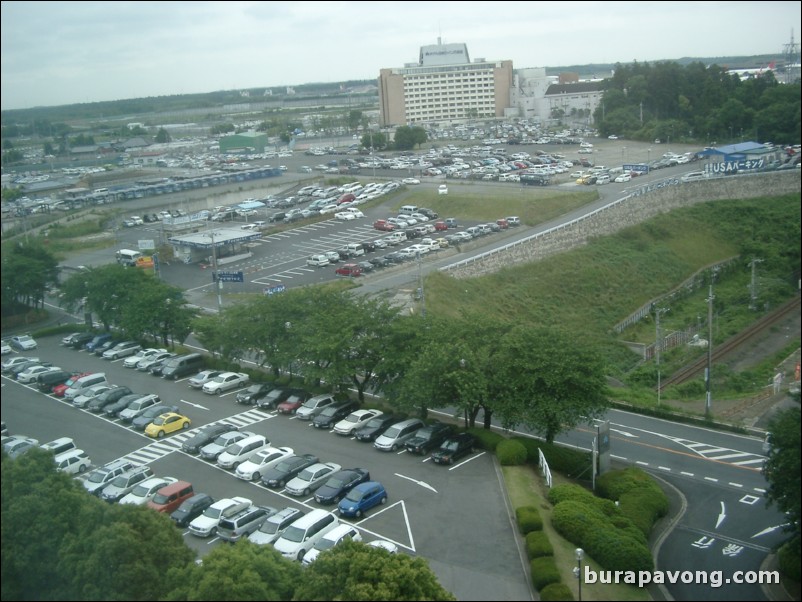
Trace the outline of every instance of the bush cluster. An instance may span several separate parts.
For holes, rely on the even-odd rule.
[[[543,522],[537,507],[533,506],[516,507],[516,518],[520,532],[524,535],[526,535],[532,532],[542,530]]]
[[[511,440],[519,441],[527,449],[527,461],[536,465],[539,459],[538,450],[542,451],[552,471],[561,473],[571,478],[582,478],[583,474],[586,478],[590,474],[591,462],[590,453],[567,448],[530,437],[515,437]]]
[[[529,559],[538,558],[544,556],[553,556],[554,551],[547,534],[543,531],[532,531],[527,533],[525,539],[527,552]]]
[[[477,441],[477,447],[493,452],[495,452],[499,443],[505,440],[503,436],[493,431],[482,428],[471,428],[467,431],[475,436]]]
[[[601,496],[618,502],[621,513],[632,521],[644,536],[648,536],[655,522],[667,514],[669,508],[668,499],[655,480],[642,470],[636,467],[632,467],[621,470],[610,471],[600,477],[597,481],[597,489]]]
[[[546,602],[574,601],[574,598],[569,587],[563,583],[554,583],[546,586],[539,592],[541,601]]]
[[[559,571],[553,557],[549,556],[537,557],[530,562],[531,578],[535,588],[538,592],[550,584],[556,584],[561,582]]]
[[[498,444],[496,448],[496,454],[500,463],[502,466],[521,465],[525,463],[527,459],[527,451],[523,444],[516,440],[509,439],[505,439]]]

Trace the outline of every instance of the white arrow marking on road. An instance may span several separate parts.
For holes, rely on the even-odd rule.
[[[181,402],[203,410],[209,411],[209,408],[207,408],[201,405],[186,401],[187,400],[180,399]]]
[[[398,473],[393,473],[397,476],[411,481],[415,483],[436,493],[437,493],[436,489],[435,489],[430,485],[424,481],[420,481],[415,479]]]
[[[720,502],[721,506],[721,511],[718,517],[716,525],[716,529],[719,529],[718,528],[725,519],[726,517],[725,506],[724,501]]]
[[[610,430],[626,437],[633,438],[639,438],[638,436],[629,432],[611,428]]]
[[[785,527],[791,523],[786,523],[786,524],[769,527],[753,535],[752,538],[753,538],[768,534]]]

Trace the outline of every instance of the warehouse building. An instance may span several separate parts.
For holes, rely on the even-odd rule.
[[[260,132],[253,132],[249,131],[222,137],[219,143],[220,153],[249,151],[263,153],[268,143],[267,134]]]

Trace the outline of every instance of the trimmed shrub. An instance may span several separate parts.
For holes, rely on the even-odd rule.
[[[620,515],[611,518],[611,524],[620,532],[632,538],[636,541],[646,544],[647,542],[647,536],[642,531],[631,519],[621,513]]]
[[[569,587],[563,583],[553,583],[544,587],[539,593],[541,602],[550,602],[573,601],[574,598]]]
[[[639,468],[635,467],[630,467],[625,469],[609,471],[599,477],[596,481],[596,490],[599,496],[613,500],[620,500],[622,495],[636,489],[647,488],[661,491],[660,487],[656,483],[651,476]]]
[[[609,523],[603,513],[594,507],[575,500],[567,500],[555,505],[552,514],[552,524],[557,532],[570,542],[582,547],[586,547],[583,542],[589,533],[605,529]]]
[[[518,441],[505,439],[498,444],[496,448],[496,454],[502,466],[520,465],[525,463],[527,458],[527,452],[525,447]]]
[[[548,535],[542,531],[534,531],[526,534],[526,547],[529,559],[539,558],[545,556],[553,556],[553,547],[548,538]]]
[[[798,583],[800,580],[800,568],[802,564],[800,561],[800,545],[799,538],[797,537],[784,544],[778,551],[778,560],[780,572],[783,575]]]
[[[597,562],[606,570],[652,571],[655,566],[651,552],[647,546],[624,533],[617,530],[611,526],[587,532],[580,545]]]
[[[560,582],[560,575],[553,557],[547,556],[534,559],[530,562],[531,572],[531,576],[533,584],[536,590],[539,591],[548,585]]]
[[[542,450],[552,471],[560,473],[570,477],[577,478],[584,475],[586,479],[590,475],[591,461],[590,453],[575,450],[529,437],[514,437],[510,440],[518,441],[527,449],[527,461],[536,465],[539,459],[538,450]]]
[[[542,530],[543,522],[537,507],[533,506],[525,506],[523,507],[516,508],[516,518],[519,529],[522,534],[526,535],[531,532]]]
[[[554,487],[548,491],[548,499],[554,506],[563,501],[571,500],[580,502],[592,506],[608,516],[615,516],[618,512],[615,505],[612,501],[596,497],[592,492],[579,485],[571,484],[563,484]]]
[[[477,438],[477,446],[492,452],[494,452],[500,442],[505,441],[505,438],[501,435],[493,431],[481,428],[471,428],[467,430]]]
[[[630,519],[645,536],[649,534],[655,522],[668,512],[668,501],[666,496],[662,491],[658,492],[645,488],[628,492],[622,495],[619,502],[619,507],[622,513]]]

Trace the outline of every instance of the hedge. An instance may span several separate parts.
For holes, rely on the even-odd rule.
[[[533,559],[530,564],[532,582],[536,590],[540,590],[551,584],[559,583],[561,581],[559,572],[556,565],[553,557],[549,556]]]
[[[515,437],[511,439],[522,443],[527,450],[527,461],[536,465],[539,459],[538,450],[542,451],[552,471],[560,473],[572,478],[589,478],[591,474],[591,456],[589,452],[584,452],[560,446],[530,437]]]
[[[553,583],[546,586],[539,592],[540,600],[544,602],[550,602],[573,601],[574,598],[569,587],[563,583]]]
[[[645,536],[649,534],[655,522],[661,517],[666,515],[669,509],[668,498],[653,478],[642,470],[636,467],[632,467],[622,470],[611,471],[601,476],[597,481],[597,489],[602,496],[609,499],[618,501],[621,513],[629,518]]]
[[[502,466],[521,465],[525,463],[527,458],[527,452],[525,447],[518,441],[506,439],[498,444],[496,448],[496,454],[500,463]]]
[[[533,506],[525,506],[516,508],[516,518],[520,532],[524,535],[530,534],[530,532],[542,530],[543,522],[537,507]]]
[[[477,446],[492,452],[494,453],[499,443],[505,440],[503,436],[493,431],[482,428],[471,428],[467,430],[477,438]]]
[[[800,567],[802,566],[800,562],[800,544],[799,537],[795,537],[783,545],[778,551],[778,561],[781,574],[798,583],[800,580]]]
[[[596,496],[591,492],[580,485],[570,484],[563,484],[556,486],[549,490],[548,495],[548,500],[555,506],[563,501],[572,500],[580,502],[592,506],[608,516],[615,516],[618,512],[615,503],[610,500],[600,498]]]
[[[600,510],[576,500],[567,500],[555,505],[552,514],[552,524],[557,532],[566,539],[577,546],[584,547],[584,541],[589,533],[605,529],[608,523],[605,516]]]
[[[547,534],[543,531],[533,531],[526,534],[526,547],[529,559],[539,558],[545,556],[553,556],[554,551]]]

